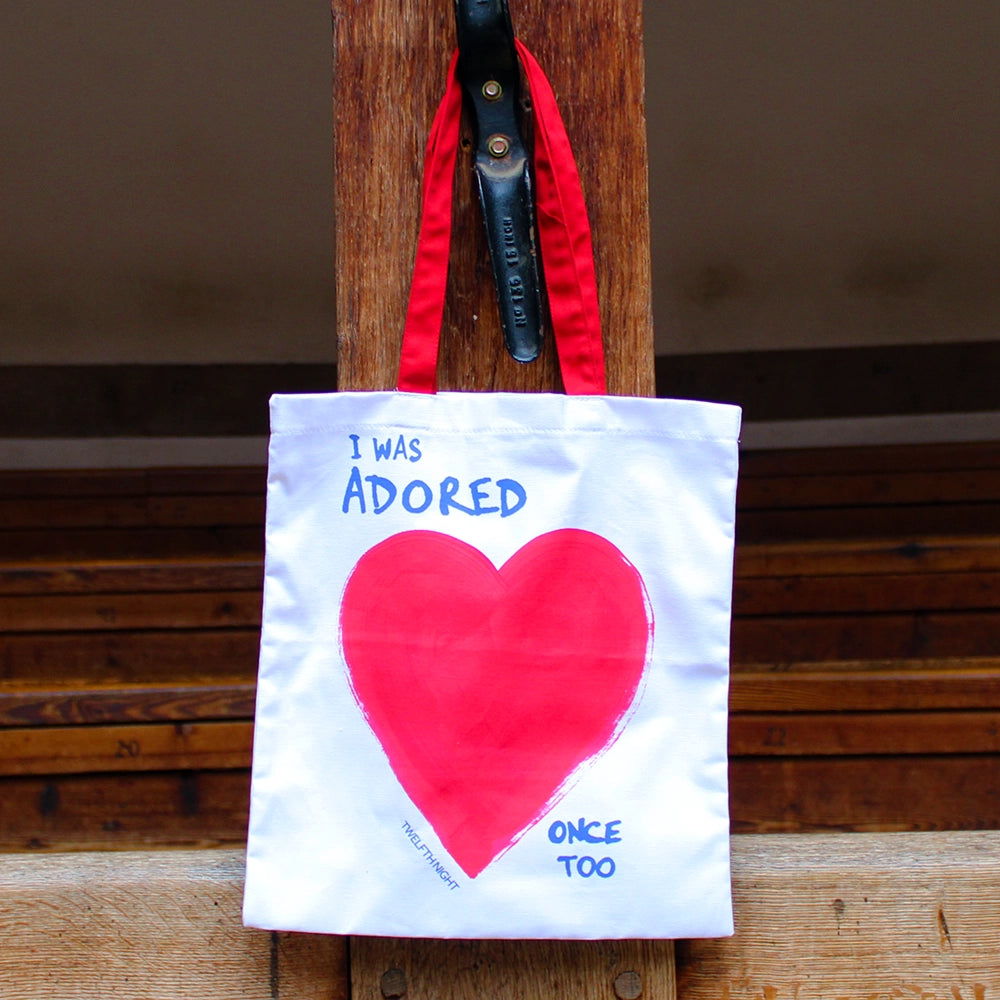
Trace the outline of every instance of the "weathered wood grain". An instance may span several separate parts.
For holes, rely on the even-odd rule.
[[[844,539],[740,544],[736,550],[734,570],[737,580],[748,581],[758,577],[817,577],[969,572],[1000,570],[1000,536],[934,536],[923,533],[909,539],[898,534],[880,539]]]
[[[236,721],[96,726],[0,728],[0,775],[64,774],[110,771],[185,770],[247,768],[250,763],[252,740],[252,721]]]
[[[13,684],[38,682],[41,678],[101,682],[147,683],[174,682],[187,678],[222,676],[255,676],[259,649],[259,627],[242,630],[143,630],[132,632],[113,632],[30,634],[11,633],[4,636],[0,654],[0,676]]]
[[[226,466],[209,469],[191,467],[159,468],[48,469],[42,470],[3,470],[0,474],[0,497],[5,499],[51,497],[79,497],[138,496],[189,494],[193,495],[222,494],[262,496],[266,479],[266,470],[261,466]]]
[[[133,559],[138,557],[148,559],[214,555],[244,557],[261,554],[263,546],[263,525],[236,527],[221,524],[203,527],[106,529],[66,529],[46,528],[10,532],[4,536],[5,553],[11,560],[44,562],[77,559],[83,562]]]
[[[932,471],[843,472],[820,475],[794,475],[747,478],[741,484],[741,502],[748,507],[790,508],[808,506],[857,505],[862,502],[878,505],[925,504],[995,500],[1000,496],[1000,469],[976,469],[972,470],[951,470],[946,477]]]
[[[737,506],[736,537],[744,542],[785,541],[791,539],[917,538],[923,535],[1000,535],[1000,503],[996,498],[979,502],[966,502],[958,498],[949,502],[892,506],[875,504],[812,506],[796,508],[777,508]]]
[[[243,870],[242,851],[202,851],[2,857],[0,865],[0,982],[21,1000],[180,997],[322,1000],[438,997],[442,999],[487,995],[526,999],[543,996],[660,998],[674,995],[669,966],[658,959],[668,945],[654,942],[429,942],[418,940],[354,939],[349,984],[343,938],[276,934],[242,929],[239,913]],[[736,932],[730,939],[678,942],[677,995],[685,1000],[726,997],[731,1000],[904,997],[988,1000],[1000,986],[1000,832],[892,835],[888,834],[739,836],[732,839],[732,860]]]
[[[805,1000],[839,998],[947,998],[951,1000],[987,1000],[1000,988],[1000,833],[955,833],[941,834],[739,837],[733,841],[733,874],[736,935],[730,939],[678,943],[678,996],[686,1000]]]
[[[0,778],[0,851],[35,853],[45,851],[131,850],[154,848],[245,846],[249,804],[249,769],[218,771],[135,771]]]
[[[91,854],[4,857],[0,869],[0,991],[21,1000],[106,1000],[166,1000],[176,998],[286,1000],[346,1000],[348,993],[344,939],[308,935],[274,934],[241,927],[243,852],[182,852]]]
[[[999,768],[997,754],[945,754],[781,757],[771,756],[731,757],[729,767],[731,829],[738,833],[771,833],[827,831],[885,831],[1000,830],[1000,798],[997,794]]]
[[[263,579],[262,557],[236,554],[226,557],[208,555],[159,559],[143,558],[143,553],[136,558],[110,561],[93,558],[89,560],[9,562],[0,565],[0,595],[97,594],[130,593],[197,592],[225,590],[260,590]]]
[[[992,792],[997,782],[996,755],[920,755],[901,756],[737,757],[730,761],[731,818],[735,832],[755,832],[1000,829],[1000,802]],[[249,797],[248,770],[219,771],[135,771],[0,778],[0,851],[126,849],[245,843]]]
[[[256,495],[231,494],[221,495],[175,494],[171,495],[67,497],[49,496],[43,505],[32,498],[0,500],[0,523],[26,528],[39,527],[162,527],[224,524],[228,525],[261,524],[264,516],[263,493]]]
[[[469,997],[489,997],[498,1000],[533,1000],[544,997],[571,997],[575,1000],[603,1000],[622,995],[635,1000],[639,988],[643,997],[660,999],[674,997],[672,942],[660,941],[430,941],[421,939],[353,938],[351,942],[351,1000],[383,1000],[388,996],[405,996],[409,1000],[465,1000]]]
[[[251,719],[254,712],[256,684],[252,675],[231,677],[212,675],[178,680],[172,683],[123,684],[117,685],[98,680],[89,684],[80,682],[37,684],[0,687],[0,726],[97,725],[144,722],[187,722],[218,719]]]
[[[778,712],[907,711],[937,709],[974,709],[1000,705],[1000,657],[943,658],[937,659],[905,659],[818,661],[769,665],[733,663],[731,672],[730,709],[733,713],[760,711]]]
[[[992,441],[969,442],[926,443],[903,445],[871,445],[777,449],[748,452],[742,456],[740,474],[742,480],[747,481],[776,476],[816,476],[864,473],[879,475],[898,472],[949,473],[957,470],[1000,469],[1000,442]]]
[[[729,733],[729,753],[735,756],[813,756],[921,754],[1000,754],[1000,710],[851,712],[835,709],[825,713],[741,713],[731,715]]]
[[[335,53],[335,205],[338,222],[337,296],[338,380],[341,389],[384,389],[394,387],[416,240],[421,157],[454,39],[452,5],[333,2]],[[592,226],[609,387],[612,394],[653,395],[655,390],[650,299],[648,206],[643,101],[642,12],[639,0],[601,0],[585,5],[556,0],[546,4],[522,4],[513,11],[516,31],[545,68],[557,96],[577,158]],[[403,969],[408,980],[406,998],[482,995],[513,997],[548,995],[611,996],[618,955],[649,984],[648,996],[673,997],[671,945],[620,945],[614,952],[600,946],[405,942],[354,938],[350,947],[354,997],[388,997],[381,978],[392,969]],[[503,350],[478,206],[473,196],[470,144],[465,142],[455,176],[455,212],[449,282],[438,367],[438,384],[441,389],[551,391],[560,386],[550,334],[540,360],[520,367]]]
[[[130,592],[60,595],[0,597],[0,630],[7,632],[80,631],[125,631],[142,629],[259,627],[261,619],[261,593],[256,590],[188,591],[176,591],[154,594],[142,594]]]
[[[379,0],[363,5],[333,0],[336,69],[335,100],[335,203],[337,222],[338,383],[342,389],[390,388],[394,385],[416,241],[420,177],[424,146],[455,37],[451,4],[402,7]],[[619,394],[654,395],[654,379],[649,274],[648,206],[644,120],[641,5],[635,0],[604,0],[584,5],[558,0],[547,4],[519,4],[513,11],[517,33],[539,59],[554,87],[578,164],[592,226],[610,392]],[[559,386],[551,342],[539,362],[520,367],[503,352],[478,206],[473,195],[469,144],[459,157],[449,292],[442,337],[438,385],[450,389],[550,390]]]
[[[787,664],[771,669],[759,664],[733,664],[729,706],[733,713],[861,713],[977,709],[1000,705],[1000,659],[982,658],[904,661],[853,661]],[[0,726],[78,725],[252,718],[256,690],[250,662],[244,675],[202,675],[170,682],[118,683],[49,680],[45,683],[6,685],[0,690]]]
[[[938,612],[914,608],[906,612],[871,614],[829,613],[786,617],[778,614],[737,619],[733,622],[731,656],[737,663],[789,663],[806,661],[862,660],[974,657],[994,657],[1000,655],[1000,608],[988,607],[981,611]]]

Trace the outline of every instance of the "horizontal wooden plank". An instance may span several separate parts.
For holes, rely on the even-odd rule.
[[[994,536],[926,536],[917,538],[847,539],[742,544],[737,546],[734,562],[734,574],[737,580],[748,581],[757,578],[783,578],[901,574],[944,574],[958,572],[1000,571],[1000,535]]]
[[[732,841],[732,871],[736,934],[730,938],[682,942],[677,945],[677,995],[688,1000],[725,996],[733,999],[934,996],[960,1000],[985,1000],[1000,989],[1000,834],[988,831],[910,834],[739,836]],[[294,936],[288,943],[304,951],[282,953],[282,938],[243,929],[239,918],[244,859],[241,851],[174,851],[4,857],[0,870],[0,927],[7,943],[0,960],[0,982],[18,982],[18,995],[28,1000],[56,995],[78,998],[173,996],[233,996],[337,1000],[348,995],[342,939]]]
[[[145,722],[176,722],[253,718],[256,686],[253,680],[243,677],[213,677],[172,684],[109,685],[100,683],[13,687],[9,685],[0,690],[0,727],[52,725],[88,725]]]
[[[259,593],[250,591],[216,595],[115,595],[107,600],[84,595],[44,599],[0,598],[0,608],[6,608],[5,640],[0,652],[0,669],[12,680],[42,677],[79,677],[153,680],[174,669],[189,677],[193,669],[230,674],[254,669],[259,621]],[[732,659],[736,664],[776,664],[812,661],[987,657],[1000,655],[1000,610],[990,603],[985,611],[953,613],[861,614],[737,617],[733,624]],[[178,626],[206,631],[168,631]],[[128,629],[150,629],[140,637]],[[218,625],[234,629],[219,631]]]
[[[740,456],[740,479],[749,485],[790,478],[813,485],[808,489],[815,493],[819,483],[852,476],[879,480],[885,476],[919,477],[928,474],[940,480],[982,471],[992,475],[1000,469],[1000,443],[992,441],[886,445],[839,446],[743,451]],[[0,499],[174,495],[184,494],[263,495],[267,470],[262,466],[245,467],[58,470],[0,470]]]
[[[132,364],[0,366],[0,390],[10,403],[0,415],[0,434],[10,437],[105,437],[266,435],[269,397],[273,392],[330,392],[336,388],[336,366],[331,363],[286,363],[234,364]]]
[[[980,572],[863,574],[736,579],[733,592],[733,614],[737,616],[770,615],[798,615],[812,613],[870,613],[915,610],[924,611],[943,611],[1000,608],[1000,572],[990,570]]]
[[[669,355],[656,358],[657,394],[738,403],[744,407],[745,419],[770,421],[898,414],[964,412],[996,409],[995,374],[1000,366],[1000,345],[993,341],[957,343],[914,343]],[[717,276],[706,282],[712,289],[719,284]]]
[[[0,727],[0,774],[49,774],[139,770],[243,768],[249,766],[252,738],[250,718],[221,721],[73,726]],[[959,712],[738,713],[730,718],[729,749],[731,756],[880,756],[1000,753],[1000,711],[967,710]]]
[[[53,634],[15,633],[5,635],[0,648],[0,675],[12,685],[37,684],[40,680],[89,683],[182,683],[185,679],[240,676],[251,678],[256,676],[259,647],[259,628],[218,630],[64,633]]]
[[[146,490],[151,495],[196,495],[201,494],[263,496],[268,476],[266,466],[217,466],[207,470],[202,467],[174,467],[152,468],[143,470],[146,482]]]
[[[231,591],[46,595],[41,598],[30,596],[0,596],[0,630],[7,632],[82,631],[259,627],[261,620],[261,591],[229,590]]]
[[[997,367],[998,345],[992,340],[957,343],[903,344],[668,355],[656,358],[656,391],[659,396],[736,402],[744,407],[748,421],[982,411],[996,408],[993,373]],[[0,367],[0,391],[9,404],[0,416],[2,436],[35,437],[267,434],[267,397],[273,392],[332,391],[338,382],[335,364],[171,364],[41,365]]]
[[[876,473],[855,473],[847,472],[825,475],[805,476],[792,472],[784,476],[748,478],[741,480],[738,489],[738,504],[743,510],[873,505],[871,506],[962,503],[993,501],[1000,499],[1000,469],[985,469],[942,471],[899,471]]]
[[[734,570],[737,581],[771,578],[962,573],[1000,570],[1000,536],[945,536],[904,540],[875,539],[743,544],[737,547]],[[263,558],[235,553],[227,556],[192,555],[182,558],[91,560],[6,562],[0,565],[0,593],[46,593],[111,592],[124,589],[146,591],[197,589],[248,588],[261,585]]]
[[[0,777],[0,851],[35,851],[123,850],[147,847],[170,848],[189,846],[242,846],[246,839],[249,805],[249,770],[179,771],[113,772],[83,774]]]
[[[861,711],[990,708],[1000,707],[1000,657],[970,657],[960,659],[845,661],[792,663],[771,668],[764,665],[734,663],[731,675],[730,708],[732,712],[817,712],[847,710]]]
[[[818,476],[843,473],[938,472],[946,473],[957,470],[1000,469],[1000,441],[984,441],[901,444],[883,444],[811,447],[743,451],[740,457],[740,478],[751,479],[791,475]]]
[[[242,928],[241,911],[244,859],[242,851],[192,851],[4,857],[0,869],[0,931],[6,943],[0,954],[0,990],[21,1000],[63,997],[75,1000],[148,1000],[152,997],[197,997],[209,1000],[238,997],[250,1000],[348,1000],[346,939],[327,936],[276,934]]]
[[[5,499],[24,498],[44,498],[74,496],[140,496],[148,493],[148,470],[138,469],[99,469],[44,470],[30,470],[8,469],[0,470],[0,497]]]
[[[783,541],[793,539],[913,538],[925,535],[1000,535],[1000,503],[992,500],[977,503],[965,502],[870,506],[835,506],[779,509],[765,508],[737,510],[736,525],[737,542]]]
[[[757,669],[736,663],[731,676],[730,708],[733,713],[760,712],[785,713],[802,712],[976,709],[1000,708],[1000,658],[944,660],[878,661],[791,664],[779,669]],[[7,684],[0,691],[0,726],[64,725],[252,718],[256,686],[249,668],[246,674],[227,677],[216,674],[173,682],[117,684],[94,680],[50,684],[38,683]]]
[[[731,659],[738,663],[786,663],[806,661],[855,660],[898,658],[902,659],[1000,656],[1000,612],[999,608],[981,612],[925,612],[859,615],[775,616],[735,619],[732,626]]]
[[[962,506],[990,505],[1000,501],[1000,471],[978,470],[965,473],[942,474],[894,473],[878,478],[862,474],[831,477],[781,477],[740,481],[737,499],[738,510],[745,520],[750,513],[762,511],[855,508]],[[5,498],[0,494],[0,527],[6,530],[43,527],[193,526],[219,524],[239,525],[264,523],[264,489],[257,494],[117,495],[78,496],[71,494],[42,497]]]
[[[734,832],[753,832],[995,829],[1000,830],[1000,762],[997,755],[919,754],[894,756],[762,757],[734,757],[730,759],[730,813]]]
[[[68,469],[38,470],[0,470],[0,497],[5,499],[28,498],[36,499],[76,497],[147,497],[153,495],[263,495],[266,479],[266,469],[262,466],[227,466],[209,468],[195,467]]]
[[[264,523],[264,496],[258,495],[204,495],[61,497],[10,499],[0,499],[0,529],[61,528],[189,527],[223,525],[258,525]]]
[[[732,938],[684,942],[677,944],[678,996],[684,1000],[728,1000],[935,997],[953,1000],[986,1000],[1000,992],[1000,832],[734,837],[732,863],[736,933]]]
[[[1000,752],[1000,710],[986,711],[967,710],[956,712],[861,712],[743,713],[730,716],[729,751],[731,755],[776,755],[786,756],[934,754],[975,754]]]
[[[732,828],[740,832],[843,830],[914,830],[1000,828],[1000,773],[996,755],[912,757],[734,758],[729,766]],[[249,798],[249,771],[133,771],[0,778],[0,850],[69,850],[240,843],[245,839]]]
[[[1000,536],[969,537],[947,536],[905,540],[877,539],[745,544],[737,547],[734,568],[736,580],[747,581],[759,578],[783,578],[901,574],[938,574],[1000,570]],[[0,593],[55,593],[227,589],[252,588],[262,583],[263,558],[235,553],[227,556],[195,555],[177,558],[98,560],[4,562],[0,567]]]
[[[220,524],[198,527],[153,528],[129,526],[118,528],[42,528],[8,531],[3,533],[3,551],[5,560],[11,563],[85,562],[120,560],[228,556],[259,558],[263,555],[264,539],[263,525],[235,526]]]
[[[250,765],[253,727],[252,721],[231,721],[99,726],[8,728],[0,729],[0,775],[68,774],[107,771],[187,770],[198,769],[245,769]]]
[[[740,479],[745,481],[792,476],[802,478],[849,474],[944,473],[1000,469],[1000,441],[983,441],[890,445],[839,446],[743,451],[740,456]],[[182,467],[171,468],[60,470],[0,470],[0,498],[143,496],[162,494],[230,494],[263,495],[267,472],[263,466],[227,467],[206,468]]]
[[[0,595],[45,595],[86,593],[90,594],[232,590],[256,590],[263,586],[263,561],[259,558],[249,558],[235,555],[227,558],[204,556],[155,560],[142,558],[110,561],[39,562],[9,563],[0,564]]]

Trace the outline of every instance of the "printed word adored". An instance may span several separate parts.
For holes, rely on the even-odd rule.
[[[525,488],[514,479],[504,478],[494,481],[488,477],[476,479],[463,487],[457,478],[448,476],[435,486],[417,478],[401,486],[384,476],[370,475],[362,476],[360,468],[354,465],[349,476],[342,504],[342,513],[347,514],[351,512],[381,514],[390,509],[398,501],[404,511],[414,514],[421,514],[434,507],[444,516],[456,512],[472,516],[499,514],[501,518],[509,517],[523,508],[527,499]]]

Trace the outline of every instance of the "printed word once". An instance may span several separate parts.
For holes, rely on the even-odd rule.
[[[603,823],[599,821],[588,821],[583,816],[576,822],[553,821],[548,830],[548,839],[555,844],[580,842],[590,844],[597,844],[602,843],[609,844],[621,842],[621,837],[619,832],[620,820]]]
[[[403,820],[402,827],[409,840],[413,843],[414,847],[424,855],[429,865],[451,891],[460,887],[459,883],[454,879],[449,871],[434,855],[430,848],[424,843],[411,825]]]
[[[463,489],[457,477],[446,477],[435,488],[421,479],[414,479],[401,488],[385,476],[369,475],[362,477],[360,469],[355,465],[350,473],[342,504],[342,513],[347,514],[355,510],[362,514],[382,514],[391,508],[398,500],[402,509],[409,513],[422,514],[434,506],[445,516],[457,512],[472,516],[498,514],[503,518],[511,516],[523,508],[527,500],[526,492],[523,486],[514,480],[505,478],[494,481],[487,477],[474,480]]]
[[[567,877],[572,877],[574,867],[578,875],[583,878],[591,878],[595,873],[598,877],[606,879],[615,874],[615,863],[611,857],[606,857],[596,860],[590,856],[565,855],[557,857],[557,861],[564,864]],[[572,862],[576,862],[575,867]]]

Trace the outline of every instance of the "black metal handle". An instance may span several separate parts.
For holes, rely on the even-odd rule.
[[[506,0],[455,0],[459,55],[458,74],[475,116],[475,167],[505,343],[510,354],[521,363],[537,359],[543,345],[540,270],[535,238],[535,219],[530,160],[519,122],[520,96],[519,69],[511,20]]]

